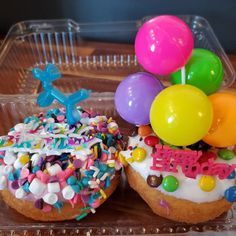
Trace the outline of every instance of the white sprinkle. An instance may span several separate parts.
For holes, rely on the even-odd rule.
[[[115,153],[116,152],[116,148],[111,146],[112,147],[109,147],[108,151],[111,153]]]
[[[18,123],[18,124],[14,126],[14,128],[16,132],[20,132],[24,129],[25,125],[24,123]]]
[[[12,153],[6,153],[3,160],[4,160],[5,164],[10,165],[14,163],[16,159],[16,156]]]
[[[53,182],[55,183],[49,183],[47,184],[48,192],[51,193],[56,193],[60,192],[60,186],[58,182]]]
[[[109,175],[110,174],[106,173],[99,179],[102,181],[104,181]]]
[[[66,186],[62,191],[62,194],[64,198],[64,199],[69,200],[70,200],[74,197],[75,193],[70,185]]]
[[[107,160],[106,164],[107,162],[107,164],[111,164],[115,163],[115,160]]]
[[[21,188],[17,189],[15,193],[15,197],[18,199],[21,199],[25,197],[27,193],[22,189],[24,188]]]
[[[38,178],[34,178],[29,187],[30,192],[34,194],[35,195],[39,196],[40,195],[44,193],[42,192],[44,192],[46,188],[46,184],[42,183]]]
[[[98,179],[96,179],[96,183],[99,185],[100,184],[100,180]]]
[[[6,165],[5,167],[4,165],[4,170],[3,171],[5,175],[8,175],[11,171],[12,173],[13,167],[10,165]]]
[[[32,166],[36,166],[40,158],[39,154],[38,153],[34,153],[36,154],[33,154],[31,158],[32,164]]]
[[[0,179],[0,190],[2,190],[6,188],[7,184],[7,180],[6,176],[1,176]]]
[[[15,162],[14,163],[14,168],[17,169],[24,167],[22,166],[24,165],[20,162],[20,158],[17,158]]]
[[[48,168],[47,169],[47,170],[49,174],[49,175],[53,176],[57,175],[61,170],[62,172],[61,166],[60,165],[56,163],[56,164],[53,165]]]
[[[49,203],[47,204],[54,205],[58,200],[58,196],[54,193],[47,193],[43,198],[44,202]]]
[[[93,166],[90,166],[90,169],[95,171],[93,175],[94,178],[97,176],[100,171],[97,167]]]
[[[93,214],[97,212],[96,211],[94,208],[90,208],[90,210]]]

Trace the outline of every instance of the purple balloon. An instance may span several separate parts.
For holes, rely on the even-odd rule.
[[[132,74],[126,77],[119,85],[116,91],[115,96],[115,105],[118,112],[121,117],[128,122],[137,125],[145,125],[150,123],[149,114],[151,105],[154,99],[160,91],[164,88],[160,81],[154,76],[150,74],[143,72],[137,72],[139,73]]]

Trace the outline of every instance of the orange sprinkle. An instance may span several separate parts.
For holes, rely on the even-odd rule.
[[[140,126],[138,129],[138,134],[143,137],[146,136],[150,135],[152,132],[152,130],[150,126],[148,125],[144,125],[146,126]]]

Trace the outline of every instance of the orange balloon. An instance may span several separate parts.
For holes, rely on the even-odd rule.
[[[225,92],[223,93],[216,93],[212,95],[208,96],[212,104],[213,108],[213,120],[212,125],[208,133],[203,139],[206,143],[215,147],[226,147],[231,146],[236,144],[236,96],[232,93]]]

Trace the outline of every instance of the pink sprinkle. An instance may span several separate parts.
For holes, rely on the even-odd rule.
[[[72,200],[74,204],[76,204],[79,198],[78,196],[80,195],[76,194]]]
[[[41,178],[40,178],[43,183],[47,184],[49,182],[50,176],[48,174],[42,173],[41,176]]]
[[[21,178],[27,178],[29,176],[30,172],[28,168],[23,168],[21,171]]]
[[[96,208],[100,206],[100,200],[98,199],[94,201],[91,205],[93,208]]]
[[[81,118],[87,118],[89,116],[88,113],[84,112],[83,114],[82,112]]]
[[[40,170],[36,172],[36,175],[40,180],[43,173],[41,170]]]
[[[108,156],[107,153],[103,152],[101,156],[101,161],[105,161],[104,162],[108,160]]]
[[[71,204],[72,208],[74,208],[74,204],[72,200],[69,200],[70,204]]]
[[[91,159],[88,159],[86,168],[89,169],[91,165],[92,166],[94,163],[95,162]]]
[[[75,143],[75,142],[71,137],[68,141],[69,145],[74,145]]]
[[[28,177],[28,182],[31,183],[36,176],[35,174],[29,174]]]
[[[64,172],[64,178],[66,179],[73,174],[74,170],[71,168],[67,168]]]
[[[61,188],[62,189],[68,185],[66,181],[63,181],[59,183]]]
[[[58,117],[57,115],[57,120],[60,122],[64,121],[65,117],[64,115],[59,115]]]
[[[52,207],[50,205],[46,204],[45,204],[42,210],[42,211],[46,213],[51,211],[52,209]]]
[[[64,171],[59,171],[61,172],[57,173],[57,178],[58,176],[59,181],[64,181],[65,179],[65,175]]]

